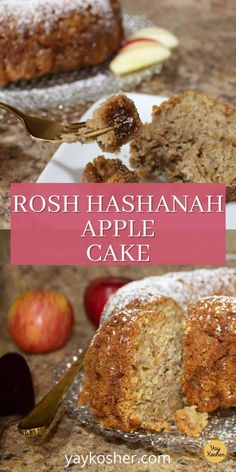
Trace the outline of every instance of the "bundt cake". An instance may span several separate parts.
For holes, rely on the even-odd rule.
[[[123,36],[122,21],[119,0],[6,0],[0,2],[0,84],[4,85],[8,83],[24,79],[30,79],[58,71],[66,71],[101,63],[119,49]]]
[[[127,97],[123,92],[110,97],[101,104],[95,111],[92,118],[86,121],[86,131],[90,132],[109,127],[113,127],[114,128],[110,131],[97,137],[96,140],[100,148],[104,151],[111,152],[115,152],[119,151],[120,147],[127,143],[137,135],[141,128],[142,124],[137,110],[132,100]],[[82,132],[82,137],[85,130],[83,127]]]
[[[131,146],[130,164],[142,178],[152,179],[164,178],[171,182],[193,182],[226,183],[228,200],[236,200],[236,108],[219,99],[213,98],[194,92],[187,92],[179,96],[171,98],[160,106],[153,107],[152,122],[144,125],[138,138],[134,140]]]
[[[124,165],[120,159],[110,159],[103,156],[99,156],[92,161],[88,163],[85,168],[82,175],[82,182],[89,183],[136,183],[139,181],[138,177],[136,173],[130,170]]]
[[[184,340],[183,357],[183,391],[187,405],[196,405],[199,412],[211,412],[220,407],[232,407],[236,406],[236,297],[212,296],[200,300],[189,307],[186,325],[186,335]]]
[[[236,296],[236,269],[224,268],[211,270],[197,270],[189,272],[170,273],[162,276],[150,277],[125,285],[113,295],[105,308],[101,324],[86,354],[84,364],[84,378],[82,390],[79,396],[79,403],[89,405],[91,411],[102,427],[111,427],[128,431],[140,428],[146,428],[155,430],[168,429],[177,411],[176,422],[183,429],[183,417],[188,418],[188,431],[192,430],[196,435],[206,423],[206,415],[200,415],[193,409],[183,411],[185,406],[182,385],[186,363],[182,366],[183,336],[183,328],[188,306],[199,298],[213,295]],[[198,405],[195,399],[189,406]]]

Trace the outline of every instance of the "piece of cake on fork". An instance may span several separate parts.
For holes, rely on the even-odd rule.
[[[116,152],[120,150],[121,146],[129,142],[137,136],[141,128],[142,124],[138,112],[134,103],[128,96],[123,93],[119,93],[108,98],[100,104],[100,105],[94,112],[92,118],[86,121],[86,130],[82,129],[81,139],[83,140],[83,132],[96,132],[96,130],[112,127],[111,130],[103,134],[97,136],[96,140],[99,146],[103,151],[110,152]],[[87,138],[85,138],[84,142],[88,142]]]

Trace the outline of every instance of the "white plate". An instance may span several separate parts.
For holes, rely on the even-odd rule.
[[[84,145],[77,143],[68,144],[66,143],[60,146],[48,164],[43,171],[38,179],[37,183],[73,183],[80,182],[82,172],[86,164],[94,158],[102,154],[108,157],[114,157],[114,154],[106,153],[102,152],[96,143],[92,143]],[[151,112],[153,105],[160,105],[166,98],[161,96],[147,95],[144,94],[128,93],[127,96],[133,100],[137,108],[143,122],[151,120]],[[226,213],[226,229],[236,229],[236,203],[227,204]],[[129,145],[124,145],[118,155],[118,157],[129,167]],[[92,105],[85,114],[81,117],[81,121],[85,121],[92,116],[93,112],[106,97],[103,97]]]

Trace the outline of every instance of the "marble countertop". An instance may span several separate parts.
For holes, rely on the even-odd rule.
[[[32,472],[36,470],[40,472],[63,472],[66,462],[65,456],[73,454],[111,454],[115,451],[122,456],[126,454],[134,454],[138,456],[133,465],[121,465],[117,463],[107,467],[91,464],[83,470],[94,472],[104,470],[115,472],[125,471],[136,472],[198,472],[212,471],[217,472],[234,472],[236,468],[236,463],[233,458],[219,465],[210,465],[203,457],[185,454],[176,455],[171,451],[166,451],[170,456],[170,464],[151,465],[145,464],[145,467],[138,463],[143,454],[151,455],[153,450],[146,450],[137,444],[129,445],[117,440],[109,440],[77,424],[75,419],[63,415],[54,427],[46,439],[26,438],[18,433],[16,424],[8,425],[0,420],[0,472]],[[11,342],[6,325],[6,315],[8,306],[15,297],[24,291],[37,288],[52,289],[60,291],[68,297],[74,308],[76,321],[72,337],[65,347],[53,353],[42,355],[25,355],[32,373],[36,397],[38,401],[49,389],[52,384],[52,370],[69,355],[75,347],[84,347],[92,337],[94,329],[85,315],[83,305],[83,292],[89,281],[97,277],[113,275],[125,275],[134,279],[150,275],[156,275],[171,270],[183,270],[187,268],[170,267],[162,268],[152,267],[146,268],[120,267],[18,267],[3,265],[0,272],[0,331],[1,335],[0,356],[7,352],[16,351],[15,345]],[[68,468],[76,472],[83,469],[78,465]],[[5,428],[2,434],[3,424]]]
[[[169,96],[190,89],[197,90],[212,95],[216,95],[236,104],[236,68],[235,64],[236,50],[236,30],[235,25],[236,5],[235,0],[135,0],[122,0],[123,8],[129,13],[145,15],[155,23],[171,30],[177,35],[180,41],[180,46],[164,69],[161,75],[144,82],[134,89],[139,92]],[[9,228],[9,186],[11,182],[34,182],[38,177],[56,149],[55,145],[32,142],[17,121],[4,113],[0,113],[0,131],[1,135],[0,154],[0,227],[5,229]],[[71,108],[49,110],[51,115],[60,118],[72,118],[77,121],[90,104],[89,102],[85,104],[75,103]]]

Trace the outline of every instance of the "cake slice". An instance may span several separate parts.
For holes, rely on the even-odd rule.
[[[110,131],[97,137],[96,140],[99,146],[103,151],[112,152],[118,152],[122,146],[127,143],[136,136],[141,128],[141,121],[137,110],[132,100],[128,98],[125,94],[121,93],[120,94],[112,96],[102,103],[95,111],[92,118],[86,121],[86,131],[91,132],[108,127],[112,127],[114,128]],[[88,142],[87,138],[85,142]]]
[[[183,311],[173,300],[161,296],[154,302],[143,306],[138,303],[127,306],[125,311],[113,316],[99,328],[86,354],[84,365],[84,373],[83,390],[79,397],[79,403],[89,405],[91,411],[102,427],[111,427],[121,429],[125,431],[142,428],[154,430],[168,429],[174,416],[175,411],[183,406],[181,391],[181,350]]]
[[[132,142],[130,162],[140,176],[150,179],[157,179],[163,177],[171,182],[199,182],[226,183],[228,200],[235,200],[236,196],[236,108],[221,100],[194,92],[187,92],[182,95],[170,99],[158,107],[153,107],[152,122],[143,126],[140,135]]]
[[[184,341],[183,362],[183,391],[187,405],[195,405],[200,412],[211,412],[220,407],[227,408],[236,406],[236,297],[214,296],[201,299],[189,307],[188,318],[186,325],[186,336]]]
[[[92,161],[88,163],[85,168],[82,175],[82,181],[88,183],[138,183],[139,179],[136,173],[130,170],[124,165],[120,159],[108,159],[103,156],[99,156]]]

